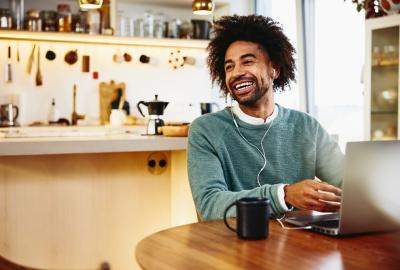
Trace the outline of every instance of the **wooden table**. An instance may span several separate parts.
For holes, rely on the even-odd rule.
[[[292,269],[296,270],[307,269],[395,269],[400,270],[400,232],[372,234],[336,238],[304,230],[285,230],[275,221],[270,221],[270,233],[268,239],[248,241],[238,239],[235,233],[227,229],[222,221],[213,221],[190,224],[165,230],[146,237],[136,246],[136,257],[139,264],[143,269],[192,269]]]

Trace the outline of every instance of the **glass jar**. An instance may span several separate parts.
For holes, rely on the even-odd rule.
[[[158,38],[162,38],[165,36],[164,21],[164,15],[161,13],[157,13],[154,18],[154,37]]]
[[[143,24],[144,32],[144,37],[153,37],[154,35],[154,19],[153,15],[151,11],[146,11],[144,14]]]
[[[87,12],[85,11],[81,11],[77,14],[72,15],[72,25],[71,27],[73,32],[78,33],[86,33],[88,29],[87,28],[86,24],[87,18]]]
[[[36,9],[31,9],[26,12],[26,16],[25,29],[29,31],[38,32],[42,30],[42,20],[41,20],[39,11]]]
[[[44,10],[40,12],[40,16],[42,20],[42,30],[48,32],[53,32],[57,31],[57,25],[56,21],[57,17],[57,12],[52,10]]]
[[[88,33],[93,35],[101,33],[100,32],[100,14],[98,10],[96,9],[89,9],[87,13],[87,19]]]
[[[174,19],[168,22],[167,27],[167,35],[165,35],[169,38],[179,38],[180,36],[180,31],[181,23],[182,23],[180,19],[178,18],[174,18]]]
[[[12,28],[18,30],[23,30],[24,24],[23,26],[24,20],[24,0],[9,0],[11,14],[13,18],[12,23]]]
[[[11,29],[12,27],[12,18],[11,13],[9,9],[0,9],[0,29]]]
[[[57,22],[58,28],[58,32],[71,32],[72,16],[70,9],[70,6],[67,4],[59,4],[57,5],[58,19],[58,24]]]
[[[143,19],[139,19],[141,18],[134,20],[134,36],[137,37],[144,37],[144,24]]]

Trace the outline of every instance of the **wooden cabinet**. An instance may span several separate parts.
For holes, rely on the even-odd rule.
[[[398,128],[400,120],[399,113],[399,73],[400,75],[399,61],[400,15],[394,15],[381,18],[371,19],[366,21],[366,44],[365,93],[365,138],[368,140],[393,140],[400,139]]]

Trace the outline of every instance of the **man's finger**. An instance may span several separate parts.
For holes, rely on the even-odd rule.
[[[324,182],[316,182],[316,188],[320,191],[330,192],[336,194],[337,196],[341,196],[342,192],[343,191],[339,188],[332,185],[330,185]]]
[[[329,192],[321,191],[320,190],[316,192],[313,192],[314,198],[320,200],[332,202],[341,202],[341,196],[338,196],[333,193]]]

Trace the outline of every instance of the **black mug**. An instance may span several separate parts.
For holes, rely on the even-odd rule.
[[[266,198],[262,198],[246,197],[240,199],[229,205],[226,209],[224,213],[224,221],[226,226],[231,230],[237,233],[238,237],[242,239],[250,239],[254,240],[259,239],[264,239],[268,237],[269,229],[269,222],[270,212],[269,207],[270,201]],[[237,228],[235,229],[230,226],[227,221],[227,214],[229,210],[232,206],[236,206],[237,217],[236,220]]]

